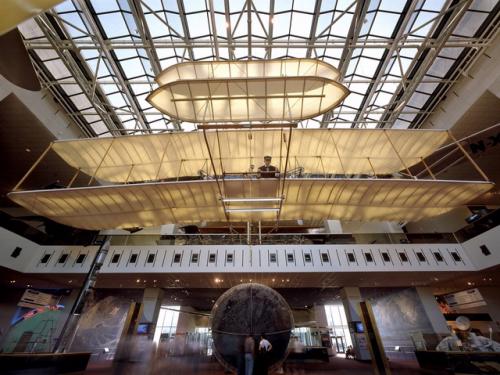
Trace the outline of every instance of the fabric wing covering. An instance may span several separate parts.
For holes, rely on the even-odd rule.
[[[116,183],[153,181],[188,176],[198,176],[201,170],[213,176],[213,165],[216,174],[256,172],[258,167],[263,164],[263,156],[272,155],[272,164],[284,172],[288,149],[288,170],[301,168],[305,173],[350,175],[357,174],[389,174],[400,171],[417,163],[432,153],[448,139],[447,131],[422,130],[311,129],[274,129],[270,130],[241,130],[207,131],[205,141],[203,132],[174,133],[108,138],[98,138],[55,142],[52,148],[65,162],[90,176],[94,175],[99,180]],[[214,162],[212,166],[210,153]]]
[[[160,86],[151,93],[146,99],[150,104],[171,117],[184,121],[203,123],[210,122],[255,121],[296,121],[318,116],[338,106],[349,93],[348,89],[338,82],[339,72],[332,66],[322,61],[310,59],[281,59],[280,60],[220,61],[186,62],[169,67],[156,77],[156,81]]]
[[[216,180],[203,180],[183,182],[162,182],[48,190],[11,192],[9,196],[12,200],[36,213],[66,225],[91,230],[155,226],[167,223],[195,223],[203,221],[226,221],[225,208],[230,221],[241,222],[259,220],[276,221],[278,202],[234,201],[243,198],[265,197],[276,196],[281,190],[279,185],[284,183],[284,199],[280,220],[317,220],[332,219],[369,221],[374,220],[412,221],[441,214],[464,204],[489,190],[494,184],[487,182],[475,182],[385,179],[309,179],[269,180],[231,179],[224,181],[226,208],[222,206]],[[248,209],[258,210],[263,208],[276,209],[266,211],[248,212]],[[234,209],[247,209],[247,211],[234,211]]]

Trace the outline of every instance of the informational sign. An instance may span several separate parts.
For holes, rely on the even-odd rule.
[[[55,296],[51,294],[44,293],[36,290],[31,289],[27,289],[24,293],[17,305],[21,307],[36,308],[51,305],[55,305],[57,301]]]
[[[483,298],[478,289],[474,288],[450,294],[445,295],[444,298],[446,302],[450,309],[455,310],[465,308],[469,308],[487,305]]]
[[[363,333],[356,333],[355,335],[356,341],[360,350],[368,350],[368,345],[365,334]]]

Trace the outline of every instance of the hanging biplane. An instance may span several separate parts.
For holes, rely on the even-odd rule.
[[[229,222],[303,220],[318,222],[324,219],[413,221],[441,214],[463,205],[491,189],[493,185],[447,131],[428,130],[364,129],[297,129],[297,121],[317,116],[337,106],[349,91],[337,81],[339,77],[337,70],[323,62],[307,59],[231,62],[194,62],[178,64],[167,69],[157,77],[159,87],[149,95],[150,103],[175,119],[200,123],[197,131],[55,141],[9,195],[12,200],[38,214],[67,225],[91,230],[155,226],[168,223]],[[456,181],[438,180],[424,159],[441,147],[450,147],[450,136],[453,145],[463,151],[481,175],[483,181]],[[21,191],[23,181],[49,151],[54,152],[76,171],[64,188]],[[271,155],[278,172],[275,178],[259,178],[257,171],[265,155]],[[76,176],[88,175],[88,186],[74,187]],[[424,180],[411,171],[417,165],[423,166]]]

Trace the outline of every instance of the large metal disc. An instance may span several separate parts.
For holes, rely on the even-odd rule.
[[[284,298],[273,289],[263,285],[254,283],[239,285],[228,290],[218,299],[213,308],[211,316],[212,322],[212,333],[214,345],[214,352],[217,358],[226,368],[235,371],[242,358],[244,338],[249,334],[253,335],[257,343],[262,333],[271,343],[273,348],[267,359],[270,368],[275,367],[281,363],[286,357],[288,344],[293,326],[293,318],[291,310]]]

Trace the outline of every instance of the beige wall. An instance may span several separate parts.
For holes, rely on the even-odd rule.
[[[409,233],[436,233],[434,232],[445,233],[454,232],[462,228],[467,224],[465,220],[471,213],[467,207],[460,207],[442,215],[432,218],[422,220],[417,222],[409,223],[406,226]]]

